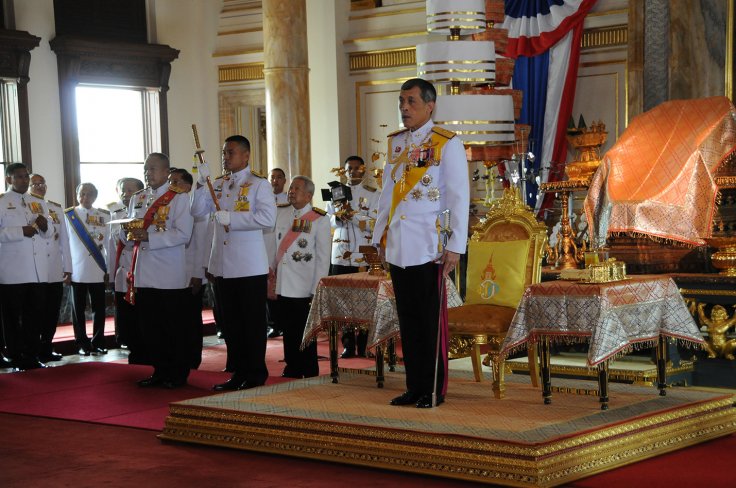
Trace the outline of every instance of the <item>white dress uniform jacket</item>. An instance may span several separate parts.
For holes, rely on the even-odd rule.
[[[283,192],[278,194],[274,194],[275,201],[276,205],[284,204],[288,204],[288,194],[287,192]]]
[[[121,224],[109,224],[107,245],[106,245],[108,272],[111,281],[114,282],[114,288],[116,292],[123,293],[127,292],[127,274],[132,263],[133,241],[122,241],[120,233],[122,229]],[[122,203],[108,204],[108,209],[111,213],[111,220],[127,218],[128,210]],[[117,258],[117,250],[119,241],[123,246],[119,258]]]
[[[186,246],[187,274],[187,284],[193,278],[197,278],[201,279],[203,283],[206,283],[205,270],[207,268],[211,247],[208,241],[212,236],[209,232],[210,220],[209,216],[203,216],[194,218],[192,234],[190,241]]]
[[[362,254],[358,252],[361,245],[371,245],[372,235],[370,222],[375,220],[377,213],[378,201],[380,193],[376,189],[362,183],[355,185],[350,185],[352,198],[349,204],[355,213],[350,221],[344,222],[340,219],[335,217],[335,205],[331,201],[327,207],[327,212],[330,216],[330,222],[333,229],[332,250],[331,263],[336,265],[351,266],[366,266]]]
[[[46,241],[53,238],[56,229],[53,223],[49,219],[47,231],[38,234],[30,238],[24,237],[22,227],[32,224],[36,219],[38,214],[48,216],[48,208],[45,201],[31,195],[18,193],[11,190],[4,194],[0,195],[0,284],[47,283],[49,276],[48,269],[49,259]]]
[[[107,271],[107,266],[103,271],[97,263],[88,249],[80,238],[67,216],[65,216],[72,262],[72,282],[79,283],[100,283],[104,281],[104,276]],[[107,211],[93,207],[88,210],[81,206],[77,206],[73,209],[95,243],[101,251],[106,263],[109,259],[107,255],[107,245],[109,229],[107,223],[111,218]]]
[[[55,225],[55,232],[51,239],[46,240],[49,261],[48,270],[48,283],[54,283],[63,282],[64,278],[64,273],[72,273],[72,265],[67,228],[64,221],[65,217],[63,207],[58,203],[50,201],[46,201],[49,212],[48,219]]]
[[[452,234],[447,244],[447,250],[460,254],[466,252],[468,218],[469,214],[469,190],[468,165],[463,144],[456,135],[445,143],[441,153],[440,165],[429,165],[424,178],[415,184],[398,204],[392,218],[388,232],[386,247],[386,259],[389,263],[402,267],[421,265],[438,259],[441,255],[439,248],[440,237],[437,226],[445,223],[437,221],[444,209],[450,209]],[[384,168],[382,192],[379,201],[377,218],[373,235],[373,243],[378,244],[387,225],[394,187],[400,184],[405,167],[404,163],[391,164],[391,159],[396,158],[407,148],[411,151],[429,140],[434,124],[431,120],[413,132],[407,129],[389,138],[387,162]]]
[[[330,227],[329,220],[324,214],[311,223],[311,228],[309,232],[302,232],[290,245],[279,262],[272,262],[271,268],[277,270],[276,294],[292,298],[307,298],[314,294],[320,279],[329,274],[330,238]],[[295,219],[301,219],[306,214],[312,211],[312,206],[309,204],[298,210],[288,206],[287,211],[280,212],[275,226],[276,242],[276,250],[292,226]]]
[[[275,222],[276,209],[272,187],[263,176],[253,174],[249,165],[243,170],[233,173],[228,177],[218,177],[214,183],[215,192],[219,201],[221,209],[230,212],[229,233],[220,223],[215,223],[211,254],[209,259],[208,270],[214,277],[233,278],[263,275],[268,274],[268,262],[263,235],[263,230],[272,228]],[[203,186],[195,190],[192,202],[192,214],[196,217],[206,216],[216,210],[207,187]]]
[[[275,226],[273,228],[264,230],[263,235],[267,253],[269,266],[273,264],[277,248]],[[286,203],[277,204],[276,217],[276,221],[278,221],[279,217],[283,212],[293,216],[293,209],[290,204]]]
[[[148,229],[148,241],[141,242],[134,271],[135,288],[174,289],[182,289],[188,286],[185,251],[185,247],[191,238],[193,219],[189,211],[189,199],[187,194],[179,193],[170,202],[164,225],[158,226],[155,219]],[[151,205],[169,190],[169,186],[165,184],[155,190],[149,187],[133,195],[130,202],[128,217],[142,219]],[[126,232],[120,231],[121,238],[127,243]]]

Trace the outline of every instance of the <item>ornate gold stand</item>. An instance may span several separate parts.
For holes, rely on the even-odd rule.
[[[732,237],[713,237],[704,239],[709,246],[717,248],[717,252],[711,256],[711,261],[714,267],[720,270],[719,274],[732,277],[736,277],[736,236]]]
[[[582,258],[582,252],[579,252],[569,217],[569,195],[574,192],[587,190],[590,180],[569,180],[565,181],[544,183],[540,184],[540,190],[544,192],[555,192],[561,201],[562,212],[561,216],[559,236],[551,257],[557,264],[557,269],[573,269],[577,267]]]

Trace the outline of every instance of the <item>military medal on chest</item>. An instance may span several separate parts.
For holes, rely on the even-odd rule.
[[[238,196],[235,201],[234,206],[234,211],[248,211],[250,210],[248,197],[251,185],[250,183],[244,183],[240,188]]]
[[[154,220],[155,228],[156,232],[162,232],[167,230],[166,225],[170,209],[169,205],[163,205],[156,209]]]

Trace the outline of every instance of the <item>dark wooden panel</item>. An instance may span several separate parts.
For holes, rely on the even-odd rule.
[[[143,43],[147,42],[147,29],[145,0],[54,0],[54,10],[56,35],[71,35],[101,39],[120,40]]]

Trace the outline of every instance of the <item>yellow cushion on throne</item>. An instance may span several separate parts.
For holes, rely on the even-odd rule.
[[[495,305],[516,308],[520,301],[525,288],[525,280],[530,241],[526,240],[499,242],[477,242],[473,241],[469,242],[467,275],[466,305],[477,304]]]

